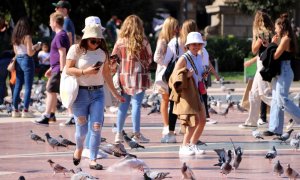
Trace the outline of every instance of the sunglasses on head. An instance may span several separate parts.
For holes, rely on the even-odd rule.
[[[90,43],[94,45],[99,45],[101,42],[101,40],[93,39],[89,39]]]

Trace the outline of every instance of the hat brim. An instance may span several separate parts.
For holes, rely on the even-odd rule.
[[[58,3],[52,3],[53,6],[58,7],[57,4]]]
[[[187,45],[196,43],[199,44],[205,44],[205,42],[203,41],[192,41],[185,44],[186,47]]]

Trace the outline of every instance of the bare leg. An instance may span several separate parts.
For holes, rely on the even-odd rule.
[[[198,140],[202,134],[206,123],[206,116],[204,107],[204,105],[202,109],[199,114],[199,115],[196,120],[197,121],[197,125],[193,134],[191,138],[191,144],[196,144]]]
[[[189,144],[190,141],[192,136],[193,135],[196,128],[196,126],[192,127],[186,127],[186,132],[185,132],[182,145],[184,146]]]
[[[169,94],[162,94],[162,98],[161,107],[160,112],[161,110],[162,119],[164,127],[168,126],[169,125],[168,116],[168,108],[169,98]]]
[[[52,112],[55,112],[56,108],[57,101],[57,97],[56,93],[53,93],[47,92],[46,107],[46,112],[44,113],[49,114]]]

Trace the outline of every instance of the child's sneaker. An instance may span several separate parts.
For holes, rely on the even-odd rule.
[[[190,145],[190,146],[195,153],[196,155],[205,154],[205,150],[200,149],[199,146],[195,145]]]
[[[21,117],[21,113],[18,111],[12,111],[12,117],[15,118]]]
[[[20,117],[25,118],[31,118],[35,117],[32,112],[28,111],[22,111],[22,116]]]
[[[187,155],[188,156],[195,155],[195,153],[193,149],[192,150],[191,146],[187,145],[183,146],[184,145],[180,146],[179,153],[179,155]]]

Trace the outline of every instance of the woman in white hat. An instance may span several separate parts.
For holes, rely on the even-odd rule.
[[[195,119],[190,119],[190,122],[185,126],[185,133],[182,144],[179,151],[179,155],[188,155],[203,154],[206,152],[200,149],[196,144],[202,133],[206,122],[205,117],[205,108],[203,104],[203,100],[202,100],[198,90],[198,82],[202,81],[202,76],[204,72],[203,68],[202,63],[201,55],[198,54],[199,50],[203,47],[204,42],[200,33],[196,32],[190,32],[187,36],[187,41],[186,39],[185,47],[187,48],[187,52],[180,57],[177,62],[171,77],[173,80],[175,74],[183,69],[188,69],[187,76],[189,78],[193,78],[193,83],[194,81],[193,87],[197,88],[195,91],[198,98],[194,104],[199,104],[196,111],[195,115]],[[180,113],[177,113],[179,105],[175,103],[173,113],[178,115],[180,120]],[[172,88],[175,86],[172,87],[172,80],[170,80],[168,85]],[[173,93],[177,91],[178,89],[172,89],[172,92]],[[186,103],[185,106],[191,106],[191,103]],[[189,111],[191,108],[184,107]],[[184,101],[189,102],[186,98]],[[194,96],[191,100],[195,100]],[[170,97],[174,96],[172,94],[171,93]],[[182,112],[182,109],[178,111]]]
[[[101,25],[93,24],[94,25],[89,25],[84,28],[84,34],[79,44],[72,45],[69,50],[67,55],[66,70],[67,74],[77,77],[79,88],[78,95],[72,107],[73,112],[75,117],[76,127],[75,137],[76,141],[76,149],[73,155],[73,161],[74,165],[78,165],[80,162],[85,138],[88,131],[88,124],[90,124],[90,128],[91,134],[90,139],[90,163],[89,165],[90,169],[102,170],[104,166],[97,164],[96,160],[101,138],[101,132],[104,114],[104,98],[103,85],[105,81],[113,95],[120,101],[123,102],[124,98],[118,94],[113,85],[108,64],[109,53],[101,30]]]

